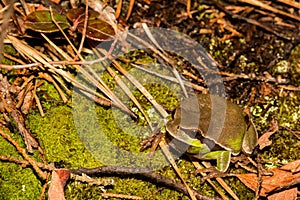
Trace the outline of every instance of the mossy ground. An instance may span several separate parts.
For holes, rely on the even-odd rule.
[[[42,183],[38,176],[33,171],[31,168],[24,168],[20,165],[8,162],[1,162],[0,167],[0,199],[6,200],[15,199],[25,200],[30,199],[38,199],[41,192],[42,187]],[[9,156],[17,158],[22,160],[22,158],[16,151],[15,147],[6,141],[4,138],[0,137],[0,152],[1,156]],[[13,139],[17,140],[22,145],[22,138],[19,136],[21,135],[9,133]],[[37,156],[34,158],[38,160]]]
[[[66,167],[74,169],[81,167],[95,167],[110,163],[117,163],[120,157],[129,164],[136,165],[136,160],[133,161],[131,157],[116,152],[112,153],[109,148],[111,144],[130,152],[139,152],[139,142],[150,134],[144,123],[132,127],[133,121],[118,110],[105,108],[100,106],[88,107],[85,103],[80,103],[72,110],[74,99],[63,105],[53,85],[46,83],[38,89],[38,94],[42,100],[45,115],[43,119],[37,111],[32,111],[27,117],[27,124],[34,135],[39,141],[48,163],[59,162],[64,163]],[[0,162],[0,199],[38,199],[41,192],[42,182],[31,168],[22,168],[22,166],[7,162]],[[283,91],[281,96],[270,96],[264,104],[251,108],[260,133],[266,130],[266,127],[270,121],[269,117],[278,118],[281,126],[299,130],[299,92],[289,92],[289,99]],[[158,187],[148,182],[131,178],[122,178],[112,177],[116,180],[114,187],[106,189],[110,192],[136,195],[148,199],[188,199],[188,197],[172,190]],[[299,159],[298,153],[300,142],[288,131],[282,129],[272,137],[273,144],[261,153],[263,159],[286,162]],[[164,82],[170,90],[165,90],[163,83],[156,78],[147,79],[147,74],[139,75],[145,87],[157,98],[159,102],[172,108],[176,107],[178,86]],[[65,191],[67,199],[101,199],[101,190],[96,186],[92,186],[74,181],[69,181]],[[195,189],[201,191],[207,195],[213,196],[217,194],[206,184],[200,186],[200,178],[193,175],[194,168],[191,163],[184,159],[177,160],[177,162],[188,183]],[[254,194],[235,178],[225,179],[242,199],[252,198]],[[14,147],[2,138],[0,138],[0,154],[20,158]],[[139,98],[148,114],[154,113],[153,120],[159,116],[147,102],[144,97]],[[169,177],[177,178],[171,166],[160,168],[160,173]],[[97,140],[100,131],[112,142],[110,144]],[[90,118],[89,114],[85,115],[83,111],[87,109],[94,109],[96,118]],[[263,107],[270,104],[274,107],[262,117]],[[20,135],[10,133],[24,148]],[[82,112],[81,117],[74,119],[75,112]],[[99,150],[91,147],[101,147],[101,154],[95,154]],[[138,95],[137,88],[130,88]],[[133,69],[126,69],[133,73],[138,73]],[[38,160],[37,152],[32,156]],[[157,166],[163,157],[157,159]],[[132,108],[132,103],[127,104]],[[82,129],[77,129],[79,124]],[[120,91],[116,87],[114,91]]]

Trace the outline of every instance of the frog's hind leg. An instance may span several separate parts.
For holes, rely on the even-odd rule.
[[[213,151],[201,156],[203,157],[202,158],[210,160],[217,160],[217,165],[216,169],[222,172],[224,172],[228,169],[230,162],[231,156],[231,152],[229,151]]]

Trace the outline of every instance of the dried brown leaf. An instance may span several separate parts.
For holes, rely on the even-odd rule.
[[[296,161],[286,165],[281,168],[275,168],[269,171],[274,174],[271,176],[262,176],[262,181],[260,195],[262,196],[266,196],[270,193],[279,190],[292,186],[300,182],[300,173],[293,173],[294,170],[299,168],[299,163],[300,161]],[[237,177],[248,187],[253,190],[256,190],[258,182],[257,175],[255,174],[237,174],[236,177]]]
[[[278,124],[276,120],[273,120],[272,123],[271,127],[272,126],[270,131],[263,134],[258,140],[257,144],[259,145],[259,149],[261,150],[265,147],[271,145],[272,143],[269,139],[274,133],[278,131]]]
[[[283,170],[290,171],[294,173],[299,172],[300,170],[300,160],[296,160],[298,161],[291,162],[280,168]]]
[[[66,169],[57,169],[52,171],[52,177],[50,185],[48,192],[48,199],[51,200],[65,200],[64,193],[64,187],[66,183],[70,176],[70,171]]]
[[[298,191],[296,187],[291,189],[286,190],[273,194],[268,197],[268,200],[286,200],[284,199],[291,200],[296,200],[297,198],[297,191]]]
[[[255,174],[249,173],[251,174],[236,174],[235,176],[239,178],[242,183],[243,183],[249,188],[254,191],[256,190],[258,184],[257,175]]]

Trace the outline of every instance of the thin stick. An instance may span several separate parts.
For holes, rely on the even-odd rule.
[[[263,2],[256,0],[238,0],[238,1],[254,5],[255,6],[257,6],[270,11],[276,13],[277,13],[284,16],[294,19],[298,21],[300,21],[300,17],[285,12],[277,9],[273,7],[263,3]]]
[[[85,15],[84,28],[83,28],[81,41],[77,52],[79,53],[77,54],[80,54],[82,50],[83,45],[85,40],[86,32],[88,21],[88,0],[86,0],[85,5],[86,3],[85,10]]]
[[[166,186],[172,188],[185,194],[188,195],[188,192],[185,186],[179,182],[175,181],[174,179],[168,178],[159,174],[152,172],[150,169],[137,167],[133,168],[128,167],[112,166],[104,166],[106,167],[90,168],[91,169],[86,168],[82,168],[75,170],[71,170],[71,173],[81,175],[82,173],[86,174],[90,176],[95,175],[99,176],[103,175],[122,176],[120,177],[132,176],[139,179],[145,180],[152,183]],[[192,191],[198,199],[207,200],[218,199],[220,198],[214,198],[205,196],[197,191],[193,190]]]
[[[146,69],[138,65],[132,63],[130,64],[138,69],[150,74],[154,75],[158,77],[169,81],[174,82],[179,84],[178,78],[177,80],[176,78],[169,76],[163,75],[159,73],[154,72]],[[207,89],[203,87],[196,84],[192,83],[188,81],[184,81],[183,79],[183,84],[186,86],[202,92],[207,93]]]
[[[174,62],[170,62],[170,59],[168,59],[168,63],[172,63],[171,67],[170,68],[172,72],[178,81],[181,88],[183,92],[185,97],[188,97],[188,95],[185,87],[184,86],[182,79],[179,74],[174,65]],[[166,54],[165,52],[157,42],[151,33],[148,27],[145,23],[142,23],[142,26],[146,34],[153,43],[159,50],[165,54]]]
[[[228,199],[223,192],[219,190],[217,186],[213,183],[211,179],[208,179],[206,180],[214,189],[222,198],[223,199]],[[204,167],[200,165],[200,163],[199,162],[194,160],[193,158],[189,156],[190,159],[194,165],[197,170],[200,169],[204,169]],[[206,173],[202,172],[199,173],[204,177],[207,175]],[[232,197],[235,199],[237,198]],[[236,196],[235,193],[234,195]]]
[[[42,106],[38,97],[36,93],[37,84],[35,81],[35,85],[34,90],[33,92],[36,103],[41,116],[42,117],[44,117],[45,116]]]
[[[192,19],[191,6],[191,0],[187,0],[187,6],[186,4],[187,12],[188,17]]]
[[[160,148],[161,148],[168,160],[171,164],[173,168],[185,186],[192,200],[196,200],[196,197],[194,193],[190,188],[183,177],[174,159],[167,146],[166,142],[163,137],[159,143]]]
[[[135,0],[130,0],[129,7],[127,12],[126,21],[128,20],[132,12]]]
[[[119,0],[118,4],[117,2],[117,6],[115,16],[116,18],[120,18],[119,17],[121,13],[122,5],[122,0]]]
[[[54,23],[59,29],[60,31],[68,42],[72,48],[76,53],[78,56],[82,58],[73,44],[69,39],[63,30],[60,26],[56,21],[54,18],[52,10],[52,8],[50,5],[50,12],[51,18]]]

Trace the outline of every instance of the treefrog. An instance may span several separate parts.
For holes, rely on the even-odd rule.
[[[224,98],[215,95],[199,94],[198,95],[184,99],[176,110],[173,119],[168,121],[166,124],[166,129],[169,134],[177,140],[189,145],[186,152],[200,159],[205,159],[209,160],[216,159],[217,163],[216,169],[223,172],[227,170],[230,163],[231,155],[238,155],[242,149],[245,154],[251,154],[257,142],[257,132],[255,127],[251,120],[245,120],[245,116],[241,108],[236,104],[232,103]]]

